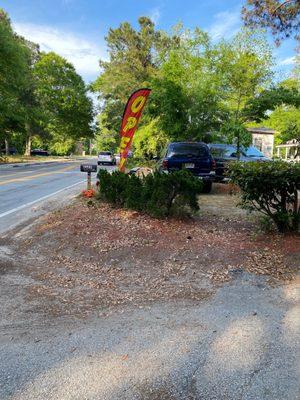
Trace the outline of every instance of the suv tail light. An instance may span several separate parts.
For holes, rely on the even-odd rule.
[[[168,160],[163,160],[162,164],[162,168],[165,169],[169,168],[168,167]]]
[[[216,168],[216,162],[213,158],[212,163],[212,169],[215,170]]]

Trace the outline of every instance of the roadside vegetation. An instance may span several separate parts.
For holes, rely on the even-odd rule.
[[[43,148],[55,155],[64,155],[73,152],[77,141],[92,137],[93,107],[87,92],[87,88],[82,78],[77,74],[73,65],[60,56],[52,52],[48,53],[40,51],[39,46],[18,35],[14,32],[8,15],[0,8],[0,131],[0,151],[8,157],[11,148],[21,154],[29,156],[32,147]],[[1,161],[5,161],[3,155]]]
[[[190,30],[179,24],[169,33],[157,29],[152,21],[142,16],[139,20],[139,30],[127,23],[122,23],[118,28],[109,30],[106,39],[110,57],[108,61],[100,61],[102,71],[99,77],[92,85],[92,89],[99,98],[101,106],[97,121],[96,139],[98,149],[117,151],[119,143],[119,129],[124,106],[131,92],[140,87],[150,87],[152,91],[139,128],[135,135],[133,146],[133,154],[139,164],[148,165],[153,156],[159,155],[167,142],[178,140],[201,140],[207,142],[221,141],[246,146],[251,143],[251,137],[246,128],[259,125],[276,129],[276,144],[300,136],[300,122],[298,111],[300,102],[299,85],[299,60],[296,56],[295,67],[290,76],[278,82],[274,69],[273,49],[262,30],[243,29],[232,38],[215,43],[207,33],[198,28]]]
[[[8,155],[11,147],[28,156],[32,147],[45,149],[55,155],[65,155],[75,152],[78,141],[86,151],[93,144],[94,150],[118,152],[120,123],[126,101],[132,92],[141,87],[150,87],[152,91],[133,145],[133,153],[136,160],[147,165],[153,156],[159,155],[168,141],[181,140],[202,140],[206,142],[221,141],[247,146],[252,140],[246,127],[260,125],[276,129],[276,142],[280,143],[287,140],[300,137],[299,94],[299,57],[295,57],[295,67],[290,76],[279,82],[274,70],[273,47],[268,43],[266,33],[259,28],[271,29],[275,37],[281,40],[297,31],[297,17],[299,10],[298,2],[287,2],[279,8],[277,2],[255,2],[247,1],[243,10],[243,15],[247,26],[230,39],[215,42],[208,33],[197,27],[192,31],[179,23],[168,32],[156,28],[155,24],[147,17],[139,17],[137,29],[127,22],[121,23],[119,27],[109,29],[106,39],[109,60],[100,60],[101,74],[88,86],[76,72],[74,66],[57,54],[41,52],[39,46],[16,34],[13,30],[9,17],[4,11],[0,10],[0,95],[0,150]],[[98,98],[99,113],[94,121],[94,110],[87,91],[92,91]],[[289,23],[284,27],[280,23],[281,14]],[[272,8],[277,12],[272,16]]]
[[[5,156],[7,155],[4,155],[0,156],[0,162],[7,163],[14,163],[35,162],[35,161],[42,162],[48,162],[52,160],[59,160],[68,159],[71,157],[61,156],[52,156],[54,155],[48,156],[35,156],[15,155],[11,155]]]
[[[273,221],[280,232],[299,231],[300,219],[300,200],[299,196],[300,182],[300,164],[291,164],[281,161],[275,161],[260,163],[256,162],[242,163],[235,163],[230,166],[230,175],[232,182],[236,184],[241,190],[241,206],[251,211],[257,210]]]
[[[97,198],[116,207],[134,210],[148,214],[154,217],[163,218],[169,216],[181,217],[191,215],[199,210],[198,195],[203,192],[203,183],[189,172],[185,170],[178,171],[171,174],[166,174],[155,172],[142,177],[116,172],[110,173],[105,170],[100,170],[98,174],[99,184]],[[251,162],[245,163],[237,162],[230,164],[229,175],[231,181],[237,188],[236,192],[240,198],[239,206],[251,212],[255,211],[260,213],[275,224],[279,232],[298,232],[300,223],[300,201],[299,197],[300,179],[300,164],[290,164],[280,161],[270,162]],[[263,224],[267,224],[265,218]]]
[[[198,195],[202,192],[203,186],[202,182],[187,171],[178,171],[171,174],[164,174],[156,172],[141,178],[135,175],[126,174],[116,171],[111,174],[104,170],[100,170],[98,174],[99,184],[99,189],[98,198],[107,202],[112,205],[146,213],[151,216],[160,218],[172,215],[181,216],[185,216],[191,213],[199,210],[198,199]]]

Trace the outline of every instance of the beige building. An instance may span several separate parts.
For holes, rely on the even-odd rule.
[[[247,128],[250,133],[251,131],[252,137],[252,144],[266,156],[271,158],[273,156],[274,146],[274,135],[276,131],[268,128],[260,127],[256,127],[252,128]]]

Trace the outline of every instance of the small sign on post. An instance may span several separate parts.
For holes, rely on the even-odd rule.
[[[97,165],[95,164],[81,164],[80,167],[80,171],[82,172],[86,172],[87,174],[87,190],[90,190],[91,188],[91,173],[93,172],[97,172]]]

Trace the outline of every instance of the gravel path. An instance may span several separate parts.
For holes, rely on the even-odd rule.
[[[299,399],[300,387],[299,365],[300,313],[299,303],[300,287],[295,283],[273,288],[265,284],[264,278],[240,272],[236,274],[231,282],[220,288],[212,298],[193,304],[185,302],[171,302],[116,310],[112,313],[99,312],[95,317],[82,321],[64,319],[37,321],[28,313],[28,323],[12,331],[8,329],[9,321],[1,326],[0,347],[0,399],[5,400],[20,400],[55,399],[59,400],[150,399],[162,400],[177,399],[189,399],[294,400]]]

